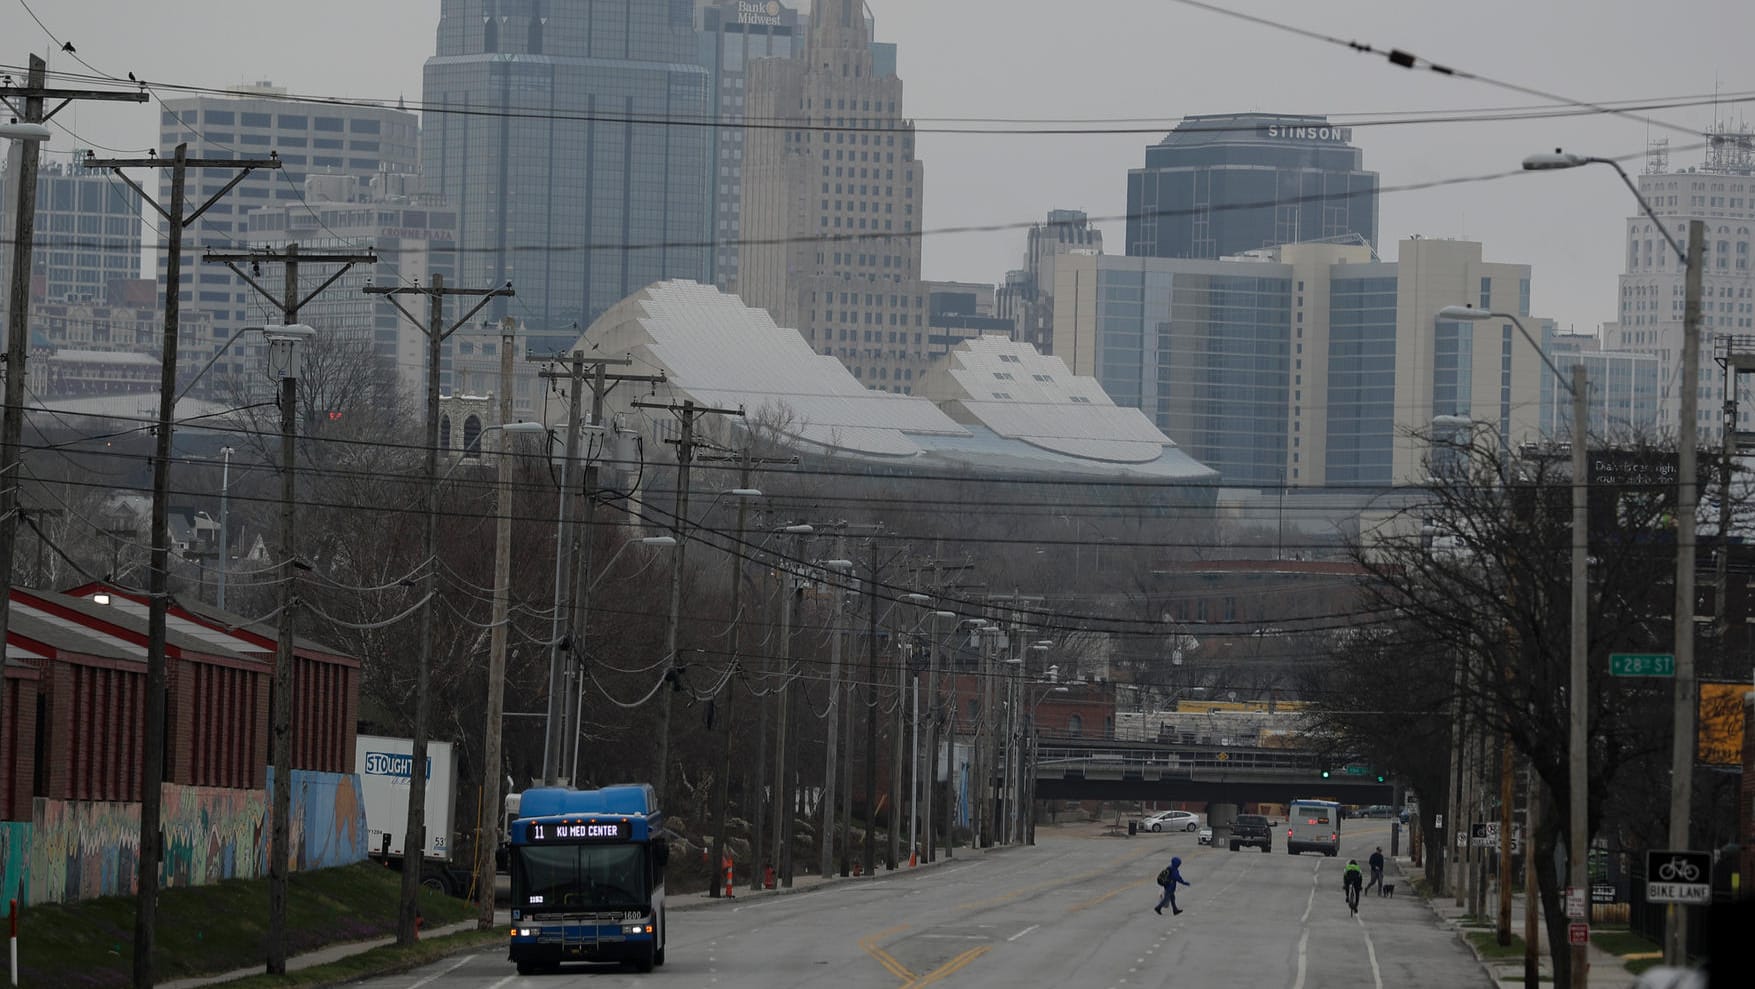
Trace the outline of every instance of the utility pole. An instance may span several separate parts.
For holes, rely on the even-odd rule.
[[[226,607],[226,588],[229,565],[228,527],[229,463],[234,451],[232,447],[226,445],[222,450],[223,461],[219,527],[219,564],[217,576],[216,607],[223,612]]]
[[[732,555],[731,625],[730,630],[730,670],[722,688],[723,710],[720,715],[724,737],[721,770],[715,787],[714,804],[714,834],[711,862],[716,869],[724,859],[725,841],[724,837],[732,760],[734,717],[733,695],[739,673],[743,552],[747,514],[747,501],[739,498],[736,547]],[[749,490],[751,478],[750,460],[746,454],[740,473],[739,488]],[[709,898],[719,898],[722,890],[721,882],[709,882]],[[723,887],[730,889],[730,876]],[[758,795],[756,802],[758,809],[761,802]]]
[[[834,801],[837,795],[836,780],[839,734],[838,724],[842,649],[842,602],[845,588],[836,583],[832,589],[831,630],[831,657],[828,698],[825,773],[822,814],[823,820],[819,841],[820,849],[820,876],[827,878],[833,866],[834,838]],[[836,534],[836,560],[844,559],[845,536]]]
[[[16,185],[8,305],[3,418],[0,422],[0,658],[8,638],[10,602],[19,517],[23,425],[37,191],[41,141],[32,139],[13,139],[11,145],[8,175]],[[24,87],[0,85],[0,101],[20,123],[42,125],[74,100],[146,102],[150,98],[144,89],[131,93],[46,88],[46,60],[31,53]],[[62,101],[45,113],[45,100]],[[4,715],[0,712],[0,731],[4,731]]]
[[[665,375],[609,374],[607,367],[630,365],[629,358],[587,358],[582,350],[572,352],[565,371],[541,371],[542,379],[568,379],[568,423],[557,513],[555,596],[543,777],[550,786],[577,781],[578,735],[583,706],[584,638],[590,588],[590,574],[599,481],[598,457],[587,461],[580,490],[573,488],[572,473],[582,439],[582,403],[588,381],[591,395],[591,423],[594,428],[603,428],[605,398],[616,383],[627,381],[664,383]],[[573,523],[574,503],[584,493],[583,524]],[[548,363],[550,358],[530,356],[526,360]]]
[[[438,472],[441,365],[443,342],[495,298],[515,295],[512,285],[486,289],[446,288],[442,274],[433,274],[431,287],[365,287],[366,295],[382,295],[418,328],[424,325],[397,297],[404,295],[425,295],[429,300],[429,321],[424,327],[428,340],[428,366],[425,477],[426,496],[423,550],[423,594],[420,601],[419,644],[409,794],[397,930],[398,944],[410,944],[416,940],[416,901],[425,849],[425,799],[427,780],[431,666],[433,646],[433,602],[438,593],[437,576]],[[463,317],[446,327],[444,320],[444,299],[448,296],[477,297],[478,301]]]
[[[140,844],[137,866],[137,901],[133,967],[135,987],[149,987],[153,981],[151,958],[162,847],[161,819],[165,753],[166,625],[169,555],[168,507],[170,463],[176,389],[182,243],[184,230],[258,168],[279,168],[281,163],[273,153],[266,159],[190,159],[186,143],[178,145],[172,159],[86,159],[87,168],[109,167],[166,221],[168,239],[161,386],[153,463],[152,542],[150,557],[147,676],[142,761]],[[221,168],[238,170],[235,176],[194,211],[184,215],[186,176],[189,169]],[[126,168],[168,168],[172,169],[170,208],[161,206],[122,170]]]
[[[494,927],[496,859],[500,822],[503,816],[500,780],[505,671],[507,663],[512,522],[512,459],[508,455],[505,429],[514,414],[515,319],[504,316],[501,328],[498,408],[502,447],[496,461],[494,594],[491,619],[481,809],[484,822],[492,820],[491,841],[478,835],[476,856],[478,906],[477,925],[479,931]]]
[[[294,630],[298,604],[295,586],[296,569],[290,569],[282,583],[275,668],[270,705],[272,763],[275,774],[270,813],[269,928],[266,939],[266,973],[285,974],[286,961],[287,872],[292,855],[290,846],[291,760],[291,711],[294,701]],[[203,261],[223,263],[281,312],[285,326],[296,324],[301,307],[336,281],[356,263],[376,263],[378,257],[372,251],[301,256],[298,243],[290,243],[279,255],[270,249],[239,253],[205,252]],[[297,415],[297,379],[302,375],[295,359],[288,356],[290,371],[283,371],[280,385],[282,458],[281,562],[295,558],[296,461],[294,455]],[[283,294],[279,299],[239,266],[239,262],[251,263],[257,271],[262,263],[281,263],[284,268]],[[300,261],[343,265],[308,295],[301,298],[299,290]]]
[[[661,806],[665,806],[671,716],[673,703],[672,695],[681,688],[681,671],[678,667],[678,638],[687,534],[687,517],[690,473],[696,440],[695,431],[698,418],[704,414],[743,416],[745,410],[698,406],[691,400],[685,400],[680,405],[634,402],[633,407],[664,409],[676,415],[680,423],[679,437],[674,441],[677,451],[677,472],[673,532],[676,542],[670,585],[670,609],[664,662],[668,665],[665,676],[670,688],[659,688],[660,702],[659,723],[656,731],[658,761],[654,786]]]
[[[876,591],[879,575],[878,542],[875,537],[867,544],[870,576],[867,586],[868,646],[865,705],[866,710],[865,769],[864,789],[866,820],[863,860],[864,875],[875,875],[876,777],[876,723],[878,690],[877,661],[877,602]]]
[[[896,672],[896,705],[892,728],[892,759],[889,830],[888,869],[892,871],[899,867],[901,830],[899,825],[902,803],[904,713],[907,707],[907,684],[910,664],[899,650],[892,650]],[[908,822],[911,830],[913,826],[915,803],[911,799],[908,805]],[[917,759],[913,768],[917,773]],[[911,836],[910,849],[914,845]]]
[[[1669,842],[1672,850],[1692,849],[1689,824],[1692,804],[1692,778],[1696,746],[1697,683],[1694,656],[1696,529],[1698,486],[1696,463],[1699,363],[1705,239],[1704,222],[1691,219],[1685,267],[1683,343],[1678,444],[1677,562],[1675,579],[1673,721]],[[1687,958],[1687,907],[1673,903],[1668,906],[1664,960],[1667,966],[1685,967]],[[1588,849],[1575,849],[1573,880],[1578,889],[1588,889],[1588,875],[1580,867],[1588,861]],[[1583,985],[1581,971],[1587,962],[1582,949],[1573,949],[1574,986]]]
[[[795,832],[796,808],[794,801],[793,776],[796,766],[795,746],[788,744],[789,726],[797,720],[795,710],[799,691],[792,689],[794,673],[791,655],[793,603],[796,595],[802,594],[802,583],[799,577],[782,570],[781,627],[781,684],[776,705],[775,792],[775,810],[773,856],[781,887],[791,888],[793,883],[792,845]]]

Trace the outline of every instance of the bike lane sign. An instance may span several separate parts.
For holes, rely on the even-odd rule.
[[[1649,850],[1646,861],[1647,891],[1646,898],[1648,902],[1664,903],[1709,904],[1711,900],[1710,869],[1710,853],[1687,851],[1661,851]]]

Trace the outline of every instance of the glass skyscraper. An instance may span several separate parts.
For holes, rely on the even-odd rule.
[[[703,64],[711,71],[717,89],[713,114],[716,124],[711,131],[715,174],[710,178],[709,199],[714,245],[713,280],[722,290],[736,291],[741,231],[743,164],[746,132],[744,126],[748,66],[752,60],[766,57],[791,58],[798,46],[798,12],[771,0],[722,0],[702,9],[701,55]]]
[[[1351,129],[1329,125],[1325,117],[1245,113],[1188,117],[1146,153],[1145,167],[1129,170],[1126,253],[1131,256],[1214,259],[1285,244],[1316,241],[1377,244],[1377,173],[1363,170],[1361,151],[1350,144]]]
[[[582,331],[610,305],[663,278],[711,279],[708,183],[713,163],[711,77],[700,61],[691,0],[443,0],[435,54],[424,66],[422,160],[427,187],[457,210],[461,287],[485,288],[512,283],[517,297],[496,299],[487,315],[515,315],[537,333]]]

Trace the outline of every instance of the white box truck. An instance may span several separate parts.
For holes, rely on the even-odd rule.
[[[396,868],[402,869],[412,765],[412,739],[363,735],[356,736],[356,771],[360,777],[367,824],[369,855]],[[452,895],[464,895],[469,889],[470,872],[466,864],[455,863],[453,847],[453,812],[456,796],[456,756],[451,742],[429,741],[425,806],[426,841],[422,863],[422,884]]]

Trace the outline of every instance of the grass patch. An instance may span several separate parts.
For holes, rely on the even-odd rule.
[[[1491,930],[1484,931],[1466,931],[1465,936],[1483,958],[1498,959],[1522,958],[1525,951],[1523,938],[1513,934],[1509,944],[1501,946],[1498,942],[1495,932]]]
[[[1658,951],[1662,950],[1661,945],[1625,928],[1593,928],[1591,939],[1593,944],[1605,951],[1620,956]]]
[[[164,889],[158,897],[153,970],[159,982],[262,965],[267,922],[267,880],[232,880],[213,885]],[[108,897],[74,903],[33,905],[20,911],[20,981],[27,985],[56,985],[89,989],[120,989],[130,984],[136,904],[134,897]],[[289,877],[287,920],[288,954],[293,955],[331,944],[372,939],[394,934],[401,875],[378,864],[363,863],[345,867],[294,873]],[[422,889],[419,904],[427,928],[473,918],[473,905]]]
[[[1663,958],[1644,958],[1625,961],[1625,967],[1628,972],[1634,975],[1639,975],[1652,968],[1663,964]]]
[[[379,947],[335,962],[287,973],[283,976],[256,975],[220,984],[230,989],[318,989],[346,984],[363,978],[403,972],[458,953],[479,948],[505,945],[508,936],[502,927],[485,931],[471,931],[429,939],[407,946],[390,945]]]

